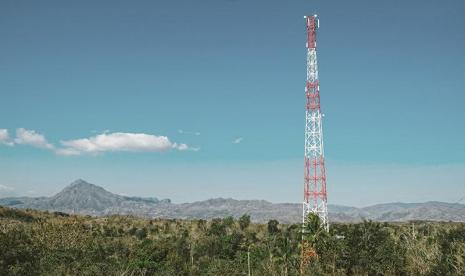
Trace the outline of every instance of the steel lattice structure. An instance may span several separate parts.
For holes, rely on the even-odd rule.
[[[320,108],[320,99],[318,69],[316,47],[316,34],[319,27],[319,21],[316,14],[311,16],[305,16],[307,32],[307,77],[305,91],[306,101],[305,140],[304,173],[304,191],[303,214],[303,224],[309,213],[314,213],[319,216],[324,227],[327,231],[329,226],[327,208],[327,201],[326,178],[324,158],[322,115]]]

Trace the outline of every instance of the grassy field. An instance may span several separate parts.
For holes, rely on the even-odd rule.
[[[31,210],[19,210],[0,207],[0,275],[248,275],[249,269],[252,275],[299,275],[301,271],[301,225],[284,225],[272,220],[265,224],[253,224],[247,214],[236,220],[232,218],[201,220],[144,219],[126,216],[94,217],[69,215],[62,213],[50,213]],[[332,224],[328,233],[313,225],[307,225],[305,241],[311,254],[307,256],[303,269],[304,275],[465,275],[465,223],[441,223],[417,221],[408,223],[391,224],[366,221],[358,224]]]

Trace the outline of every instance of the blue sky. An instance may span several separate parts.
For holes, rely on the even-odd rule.
[[[465,1],[247,1],[243,0],[215,1],[0,1],[0,130],[0,182],[0,196],[19,195],[51,195],[75,179],[82,178],[117,193],[168,198],[176,202],[196,201],[218,196],[245,199],[264,199],[276,202],[300,202],[302,197],[305,63],[305,27],[303,15],[317,13],[321,22],[318,37],[318,51],[328,179],[329,203],[361,206],[382,202],[399,201],[412,202],[434,200],[454,202],[465,193]],[[135,138],[150,141],[143,145],[130,143]]]

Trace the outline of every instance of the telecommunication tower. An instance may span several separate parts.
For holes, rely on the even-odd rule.
[[[304,164],[304,191],[303,214],[303,224],[309,213],[313,213],[318,215],[324,228],[328,231],[329,227],[327,208],[327,201],[326,178],[324,158],[322,115],[320,108],[320,96],[316,47],[317,45],[316,36],[319,25],[319,20],[316,14],[311,16],[305,16],[307,33],[307,40],[306,44],[307,50],[307,72],[305,92],[306,100],[305,139]]]

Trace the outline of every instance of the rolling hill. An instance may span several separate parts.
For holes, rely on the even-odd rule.
[[[175,204],[168,199],[160,200],[153,197],[147,198],[123,196],[112,193],[98,186],[79,179],[67,186],[62,191],[51,197],[12,197],[0,199],[0,205],[18,208],[26,208],[98,216],[116,214],[150,217],[190,219],[195,218],[207,219],[230,216],[238,217],[246,213],[250,215],[253,221],[260,222],[265,222],[271,219],[276,219],[284,223],[296,223],[301,221],[301,205],[296,203],[273,203],[262,200],[237,200],[229,198],[218,198],[189,203]],[[424,203],[393,203],[379,204],[362,208],[337,205],[328,205],[330,220],[334,222],[357,222],[367,219],[379,221],[400,221],[422,220],[445,221],[465,221],[465,205],[440,202],[426,202]]]

